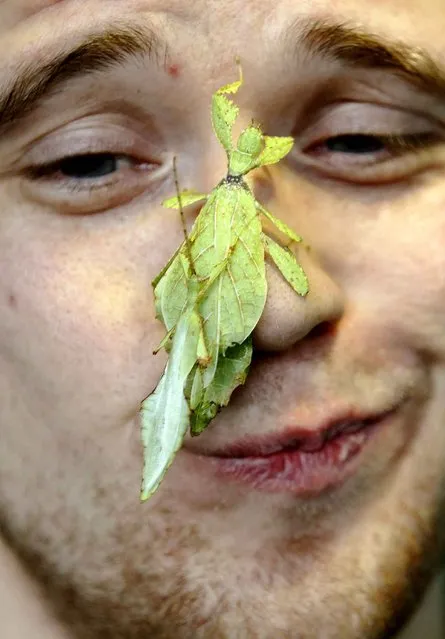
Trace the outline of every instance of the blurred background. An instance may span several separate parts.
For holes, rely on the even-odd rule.
[[[400,639],[445,639],[445,570],[433,585],[427,595],[423,604],[405,630],[400,636]]]

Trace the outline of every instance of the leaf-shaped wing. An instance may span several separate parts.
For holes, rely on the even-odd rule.
[[[200,402],[191,406],[193,410],[191,415],[190,428],[192,436],[200,434],[208,425],[222,407],[227,405],[234,390],[240,385],[244,383],[247,376],[252,356],[252,340],[250,335],[242,344],[237,344],[227,349],[225,355],[219,355],[218,364],[212,381],[202,394]]]
[[[189,401],[189,405],[192,411],[202,402],[203,394],[204,391],[203,386],[203,381],[202,368],[197,364],[188,377],[191,382],[189,392],[186,391],[186,396]]]
[[[164,267],[161,270],[158,274],[152,281],[152,286],[155,290],[159,283],[171,266],[172,264],[179,255],[181,253],[185,254],[185,241],[180,246],[175,252]]]
[[[231,228],[232,218],[232,211],[231,202],[221,196],[221,190],[217,186],[208,197],[195,222],[189,236],[189,241],[195,272],[201,280],[206,281],[211,277],[218,265],[222,264],[227,257],[230,249],[232,234]],[[159,317],[169,329],[176,324],[183,310],[187,294],[187,283],[191,270],[184,242],[175,254],[154,281],[155,289],[156,306]]]
[[[205,205],[201,211],[192,229],[189,240],[195,270],[198,277],[204,280],[209,278],[217,266],[226,259],[229,253],[232,241],[232,213],[236,198],[227,194],[227,190],[219,184],[211,193]]]
[[[253,197],[250,191],[241,185],[223,184],[218,189],[218,205],[220,210],[225,210],[225,216],[230,218],[230,242],[225,260],[221,263],[221,271],[214,284],[208,288],[199,305],[199,311],[204,323],[204,331],[211,355],[211,362],[204,372],[204,388],[208,386],[215,373],[219,353],[224,353],[229,346],[242,343],[255,327],[263,311],[267,293],[264,258],[264,248],[261,238],[261,225]],[[213,252],[210,248],[208,254],[208,260]]]
[[[187,282],[191,270],[187,254],[187,249],[184,241],[152,282],[155,296],[156,314],[157,318],[161,320],[169,330],[176,324],[184,308],[185,302],[187,298]],[[207,199],[208,195],[189,190],[180,194],[182,207],[186,206],[203,199]],[[167,208],[179,209],[179,198],[176,196],[163,201],[163,206]]]
[[[220,358],[215,376],[211,385],[206,390],[205,399],[221,406],[226,406],[229,402],[232,393],[239,385],[244,384],[252,358],[252,339],[251,334],[243,343],[234,345],[226,350],[225,354]]]
[[[145,500],[155,492],[181,445],[190,422],[190,411],[184,395],[184,388],[188,377],[197,359],[197,349],[200,333],[202,329],[201,320],[192,306],[182,316],[177,326],[173,337],[171,349],[165,371],[155,391],[143,401],[141,408],[141,422],[142,440],[144,448],[144,466],[141,499]]]
[[[298,263],[294,254],[289,249],[281,247],[265,234],[263,234],[267,252],[270,256],[284,277],[295,291],[300,295],[305,296],[309,290],[307,278],[302,268]]]
[[[261,225],[252,193],[244,186],[223,181],[210,195],[193,226],[189,239],[194,268],[201,285],[199,312],[203,320],[205,341],[208,347],[209,360],[203,374],[204,388],[210,384],[216,370],[219,355],[235,343],[241,344],[255,327],[264,308],[267,288],[264,261],[264,248],[261,238]],[[187,282],[190,275],[190,267],[184,245],[158,283],[155,292],[157,314],[169,331],[178,322],[187,300]],[[209,284],[213,277],[215,282]]]
[[[257,161],[255,166],[259,167],[277,163],[289,153],[294,143],[293,137],[278,137],[264,136],[264,148]]]
[[[230,228],[229,243],[220,276],[211,288],[206,293],[206,303],[201,302],[200,309],[212,309],[213,318],[209,318],[209,313],[204,312],[200,313],[208,327],[214,320],[218,319],[221,336],[221,350],[224,351],[235,343],[241,344],[255,327],[263,311],[267,291],[264,261],[264,249],[261,238],[261,224],[252,193],[244,186],[228,183],[218,187],[218,210],[224,213],[224,217],[230,219]],[[214,311],[213,301],[217,301],[217,311]],[[221,256],[216,254],[217,260],[214,265],[219,263]]]
[[[194,268],[197,274],[204,282],[208,280],[219,264],[223,263],[229,252],[231,241],[231,225],[230,208],[222,205],[218,195],[218,186],[208,197],[194,224],[189,237],[189,244],[192,254]],[[177,323],[184,309],[188,294],[187,283],[192,271],[184,242],[175,254],[154,281],[156,313],[169,331]]]
[[[177,253],[157,279],[157,283],[154,290],[155,300],[156,317],[160,319],[169,331],[176,325],[187,304],[188,296],[188,287],[191,276],[191,270],[190,263],[185,253],[184,243]]]
[[[184,208],[192,204],[207,198],[207,194],[192,190],[185,190],[180,193],[181,204],[183,208]],[[180,208],[179,203],[179,196],[174,196],[163,201],[162,204],[165,208],[178,209]]]

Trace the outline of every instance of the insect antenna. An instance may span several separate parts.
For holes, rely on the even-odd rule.
[[[179,182],[176,161],[176,155],[173,158],[173,169],[176,192],[177,196],[180,215],[183,231],[184,236],[187,255],[192,273],[196,276],[196,272],[192,255],[191,249],[191,245],[189,235],[187,229],[184,212],[182,205],[182,201],[179,186]]]

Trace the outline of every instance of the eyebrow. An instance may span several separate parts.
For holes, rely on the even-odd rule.
[[[63,87],[68,81],[119,65],[132,58],[147,57],[160,63],[159,55],[163,52],[164,60],[168,57],[168,48],[153,31],[147,28],[142,29],[128,25],[120,25],[116,27],[110,27],[103,32],[91,35],[70,49],[55,53],[52,58],[44,61],[32,61],[24,65],[16,72],[16,76],[10,86],[0,88],[0,133],[4,133],[7,128],[16,124],[31,113],[41,102]]]
[[[364,69],[385,70],[406,80],[425,92],[443,97],[445,93],[445,69],[440,66],[425,49],[407,44],[401,41],[391,39],[342,23],[334,23],[323,20],[304,20],[298,19],[289,28],[286,35],[296,56],[301,54],[302,45],[310,55],[323,57],[353,68]]]
[[[56,53],[51,59],[43,62],[30,61],[19,69],[11,85],[0,89],[0,134],[4,133],[7,128],[18,123],[29,114],[44,100],[63,87],[68,81],[119,65],[134,57],[154,58],[159,66],[161,52],[165,61],[169,55],[167,45],[149,28],[141,29],[132,25],[120,25],[89,36],[71,49]],[[407,45],[400,41],[394,41],[346,24],[312,19],[303,20],[297,19],[288,29],[285,37],[296,55],[300,54],[302,46],[312,55],[331,59],[353,68],[372,69],[381,69],[400,76],[424,91],[444,97],[445,93],[445,72],[424,49]]]

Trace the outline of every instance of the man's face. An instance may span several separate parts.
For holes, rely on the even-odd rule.
[[[375,638],[397,627],[429,580],[444,544],[440,523],[445,491],[445,111],[439,66],[445,65],[445,16],[441,0],[266,1],[96,0],[6,0],[0,4],[0,90],[16,97],[0,104],[3,120],[0,141],[0,429],[0,517],[6,539],[46,585],[59,613],[84,637],[240,637]],[[202,436],[187,439],[155,496],[144,505],[139,502],[141,459],[138,413],[141,401],[154,389],[166,364],[165,354],[152,355],[165,330],[155,318],[151,282],[183,239],[178,212],[161,207],[161,201],[175,192],[171,158],[176,154],[181,187],[208,192],[226,173],[226,159],[210,128],[210,96],[218,87],[236,79],[235,55],[242,60],[245,82],[236,99],[241,108],[239,128],[255,118],[269,135],[294,135],[295,148],[282,163],[253,175],[251,184],[259,201],[305,238],[297,256],[309,277],[310,293],[304,301],[293,293],[273,268],[268,266],[269,298],[254,336],[256,353],[248,380]],[[350,425],[374,416],[378,422],[338,482],[326,490],[301,491],[301,480],[285,481],[278,470],[269,482],[220,472],[213,455],[240,439],[275,435],[301,428],[313,432],[340,420]],[[390,46],[411,46],[385,58],[366,33]],[[26,98],[27,110],[19,115],[17,97]],[[199,209],[186,209],[190,225]]]

